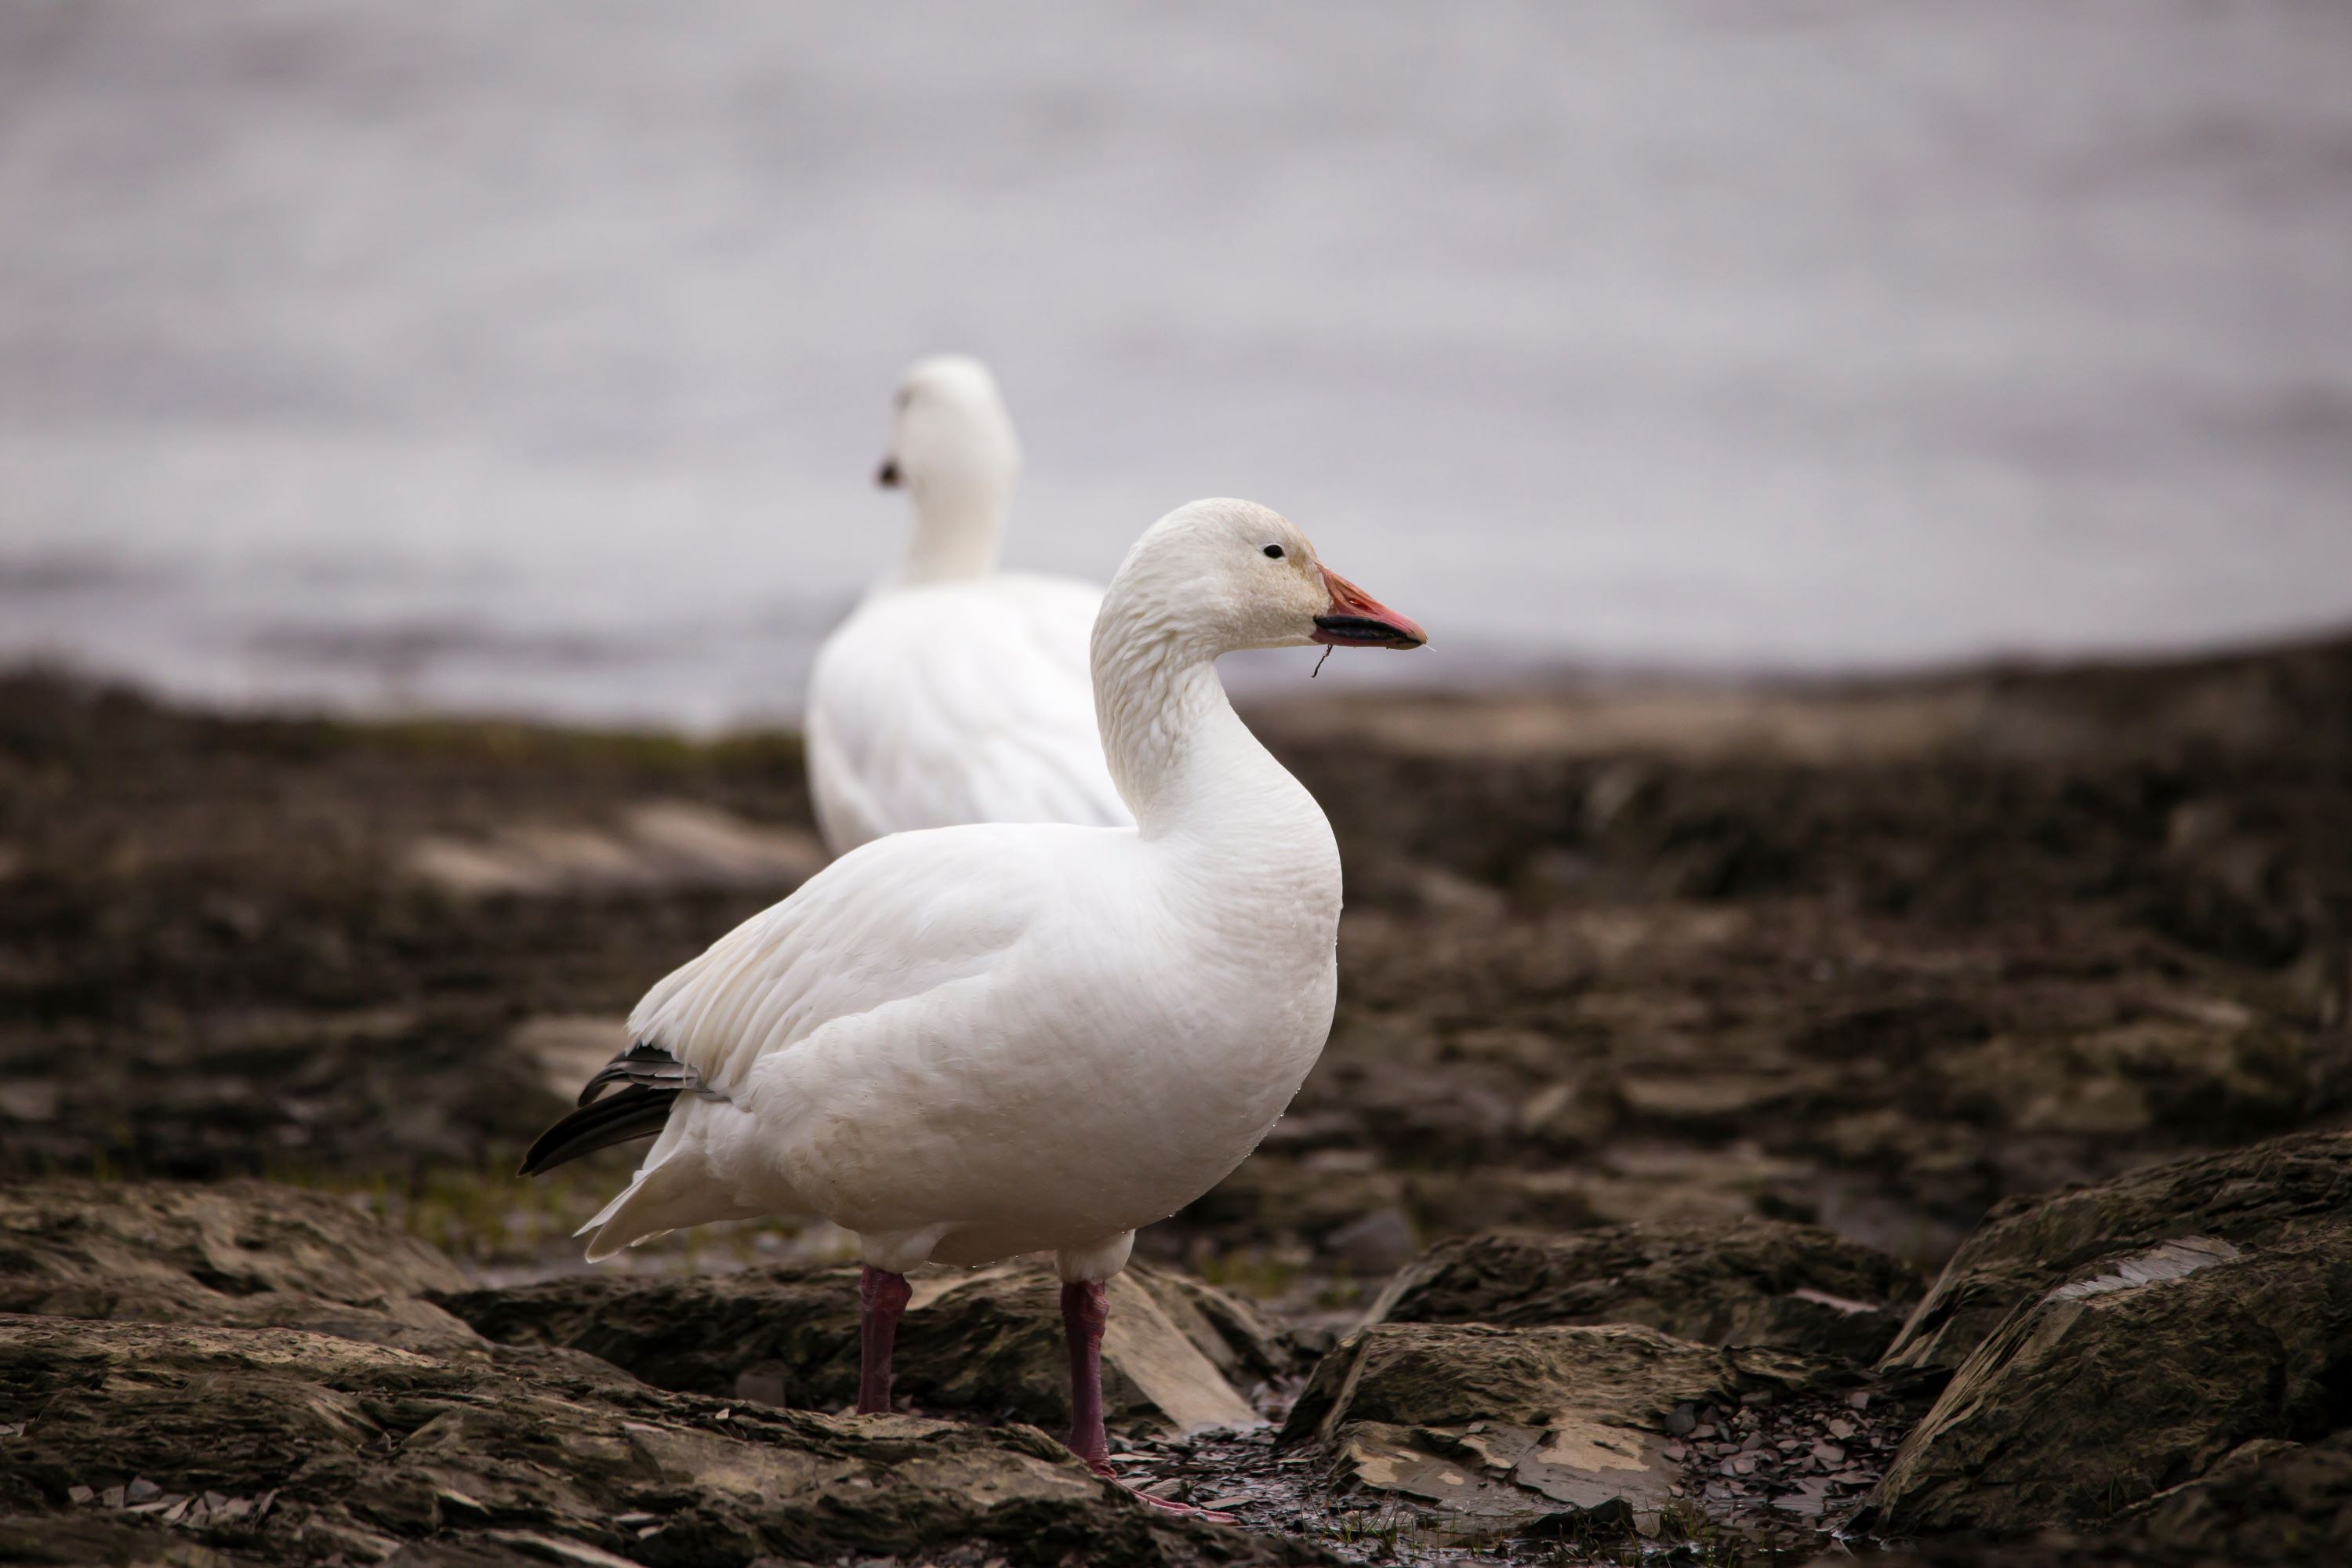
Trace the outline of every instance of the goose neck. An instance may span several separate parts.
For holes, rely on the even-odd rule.
[[[902,585],[987,576],[999,567],[1010,496],[1000,488],[982,483],[950,481],[918,485],[912,493],[917,524],[894,581]]]
[[[1106,635],[1111,607],[1108,604],[1096,631],[1094,659],[1097,711],[1109,771],[1146,840],[1180,836],[1201,839],[1257,838],[1293,817],[1321,819],[1310,797],[1262,746],[1234,710],[1213,668],[1213,651],[1194,647],[1171,628],[1156,628],[1142,635]]]

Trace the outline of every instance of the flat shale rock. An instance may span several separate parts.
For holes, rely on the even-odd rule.
[[[2101,1184],[2057,1194],[2016,1197],[2001,1201],[1959,1248],[1884,1357],[1881,1370],[1948,1370],[1958,1367],[2020,1307],[2090,1266],[2183,1238],[2209,1237],[2242,1247],[2259,1247],[2314,1226],[2330,1226],[2352,1210],[2352,1132],[2323,1132],[2280,1138],[2233,1151],[2151,1166]]]
[[[467,1278],[442,1254],[326,1194],[251,1180],[210,1185],[56,1179],[0,1185],[0,1311],[135,1321],[300,1328],[418,1350],[457,1351],[482,1342],[467,1326],[421,1298],[425,1291],[462,1289]]]
[[[0,1466],[0,1532],[56,1531],[90,1545],[98,1559],[169,1563],[346,1562],[727,1565],[883,1555],[929,1561],[974,1547],[1017,1565],[1324,1562],[1314,1552],[1159,1515],[1092,1476],[1043,1433],[1022,1426],[983,1428],[899,1416],[836,1419],[657,1391],[586,1358],[514,1353],[461,1362],[299,1331],[102,1322],[54,1317],[0,1316],[0,1424],[26,1421]],[[136,1531],[187,1546],[180,1555],[142,1552]]]
[[[236,1181],[208,1185],[49,1178],[0,1185],[0,1290],[7,1291],[5,1310],[92,1317],[116,1316],[114,1308],[148,1298],[184,1302],[278,1291],[359,1304],[390,1296],[462,1289],[467,1278],[445,1255],[327,1194],[257,1181]],[[54,1304],[34,1307],[18,1304],[35,1295]]]
[[[835,1409],[854,1404],[859,1352],[856,1268],[774,1268],[730,1275],[647,1278],[590,1274],[532,1285],[443,1295],[439,1303],[492,1341],[562,1346],[596,1355],[661,1388],[781,1401],[794,1408]],[[1038,1264],[1005,1264],[970,1272],[919,1274],[894,1351],[894,1392],[919,1411],[1007,1416],[1058,1431],[1069,1422],[1067,1366],[1055,1275]],[[1287,1342],[1248,1304],[1201,1283],[1137,1264],[1113,1280],[1103,1363],[1106,1413],[1114,1428],[1134,1433],[1255,1425],[1261,1419],[1242,1391],[1289,1370]]]
[[[182,1532],[156,1523],[131,1524],[102,1517],[0,1516],[0,1563],[28,1568],[232,1568],[257,1560],[211,1550]]]
[[[1612,1226],[1557,1237],[1489,1234],[1442,1243],[1397,1278],[1373,1309],[1372,1321],[1485,1322],[1505,1327],[1640,1322],[1681,1339],[1713,1344],[1773,1345],[1867,1364],[1886,1348],[1921,1283],[1908,1265],[1820,1227],[1758,1219],[1709,1226]]]
[[[1827,1369],[1812,1359],[1769,1348],[1728,1349],[1692,1343],[1636,1325],[1524,1328],[1390,1323],[1359,1329],[1322,1360],[1279,1436],[1285,1446],[1315,1442],[1332,1457],[1339,1479],[1366,1489],[1414,1498],[1478,1524],[1514,1529],[1553,1515],[1588,1515],[1594,1521],[1647,1527],[1681,1495],[1682,1465],[1669,1454],[1674,1431],[1697,1406],[1793,1394],[1822,1385]]]
[[[2158,1168],[2000,1215],[1958,1257],[1914,1322],[1912,1344],[1932,1365],[1933,1347],[1975,1335],[1970,1320],[2021,1289],[2032,1289],[1970,1352],[1874,1491],[1865,1522],[1898,1533],[2091,1525],[2207,1475],[2246,1445],[2316,1438],[2352,1426],[2352,1218],[2344,1214],[2352,1137],[2320,1134]]]
[[[2263,1439],[2236,1449],[2204,1476],[2159,1494],[2098,1528],[2049,1529],[2028,1536],[1961,1535],[1922,1539],[1905,1550],[1871,1553],[1863,1560],[1890,1568],[2336,1568],[2352,1559],[2352,1435],[2339,1433],[2310,1445]],[[1855,1557],[1843,1551],[1819,1558],[1806,1568],[1851,1568]]]
[[[2165,1492],[2136,1510],[2127,1525],[2130,1534],[2169,1557],[2186,1557],[2217,1564],[2278,1564],[2304,1562],[2338,1564],[2352,1561],[2352,1432],[2341,1431],[2308,1445],[2279,1441],[2252,1442],[2229,1455],[2202,1477]]]

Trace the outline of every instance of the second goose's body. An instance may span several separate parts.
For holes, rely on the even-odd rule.
[[[805,710],[810,783],[821,835],[836,856],[894,831],[983,822],[1059,822],[1122,826],[1132,820],[1106,771],[1088,668],[1088,645],[1102,591],[1070,578],[1001,571],[1003,536],[1021,460],[1011,421],[992,376],[977,360],[940,355],[912,365],[900,385],[882,483],[909,492],[916,525],[900,563],[824,641],[812,671]]]

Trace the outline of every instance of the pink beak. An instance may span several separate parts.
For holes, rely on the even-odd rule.
[[[1376,647],[1407,650],[1423,646],[1429,640],[1418,624],[1381,604],[1354,584],[1323,566],[1322,574],[1330,596],[1329,610],[1316,617],[1317,630],[1310,640],[1333,647]]]

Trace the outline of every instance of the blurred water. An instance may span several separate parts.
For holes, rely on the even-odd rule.
[[[1403,675],[1463,682],[1555,661],[1757,669],[1882,668],[1981,654],[2179,647],[2352,619],[2352,7],[2185,0],[1479,5],[362,5],[18,0],[0,12],[0,653],[41,649],[213,699],[488,707],[702,724],[793,710],[811,643],[897,547],[901,502],[867,488],[899,364],[934,348],[984,353],[1006,382],[1032,459],[1012,547],[1016,562],[1102,577],[1144,523],[1193,495],[1242,493],[1287,510],[1339,566],[1432,627],[1427,655],[1333,659],[1326,682]]]

